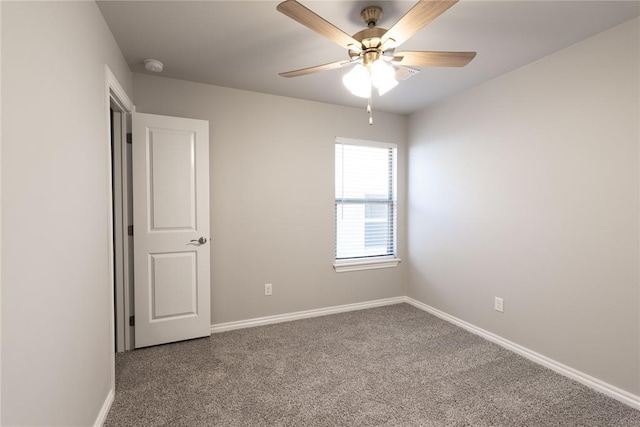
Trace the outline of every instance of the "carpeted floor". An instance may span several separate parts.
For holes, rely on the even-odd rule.
[[[640,411],[635,410],[407,304],[395,305],[217,334],[208,338],[154,347],[116,355],[116,397],[106,422],[106,426],[406,426],[640,426]]]

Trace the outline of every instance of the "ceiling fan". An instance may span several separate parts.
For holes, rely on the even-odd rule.
[[[476,52],[408,51],[395,52],[396,48],[414,35],[421,29],[455,4],[459,0],[421,0],[388,30],[375,26],[382,15],[382,8],[378,6],[368,6],[362,10],[361,17],[368,27],[351,36],[324,19],[295,0],[285,0],[276,7],[278,11],[348,50],[349,59],[292,71],[280,73],[282,77],[294,77],[355,65],[353,69],[343,77],[343,82],[354,95],[369,99],[368,111],[371,125],[371,90],[373,85],[381,96],[397,85],[399,80],[404,80],[419,72],[415,67],[437,66],[442,67],[461,67],[466,65],[476,56]]]

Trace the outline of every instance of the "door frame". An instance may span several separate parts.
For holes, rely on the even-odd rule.
[[[128,330],[125,326],[124,317],[128,310],[121,310],[126,306],[122,289],[125,282],[128,266],[123,263],[126,259],[124,251],[127,245],[127,240],[123,234],[124,226],[128,223],[124,211],[123,170],[123,152],[127,148],[122,146],[126,141],[126,113],[122,112],[116,103],[112,101],[110,105],[111,115],[111,125],[112,183],[113,225],[114,231],[113,240],[114,248],[113,252],[114,258],[114,265],[113,269],[114,275],[115,313],[115,352],[124,352],[128,336]]]
[[[131,145],[128,140],[131,130],[131,114],[125,112],[112,100],[111,104],[112,118],[112,176],[113,204],[114,248],[115,266],[114,264],[115,322],[116,353],[134,349],[134,328],[129,321],[130,317],[134,315],[133,306],[133,238],[128,232],[128,227],[133,224],[132,212],[131,169]]]
[[[107,160],[107,175],[106,180],[107,188],[108,210],[107,214],[108,220],[107,228],[108,232],[107,238],[108,246],[108,278],[109,312],[110,316],[109,325],[111,372],[111,395],[114,396],[115,390],[115,355],[116,349],[115,336],[116,308],[114,298],[116,290],[114,268],[115,263],[114,252],[114,236],[117,232],[114,228],[113,178],[112,167],[114,160],[111,153],[111,108],[119,112],[123,119],[127,113],[135,112],[135,107],[119,82],[109,67],[105,64],[105,101],[104,105],[105,111],[106,144]],[[126,122],[124,126],[120,126],[121,143],[126,143],[126,133],[123,142],[121,133],[126,132]],[[126,226],[118,234],[126,233]],[[120,314],[125,307],[121,307]]]

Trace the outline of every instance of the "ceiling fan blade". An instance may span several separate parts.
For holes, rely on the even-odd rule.
[[[286,0],[277,6],[278,11],[291,18],[312,30],[345,48],[355,50],[361,49],[361,43],[344,32],[295,0]]]
[[[405,51],[395,53],[393,57],[392,62],[400,64],[404,66],[423,67],[429,66],[442,67],[462,67],[466,65],[476,56],[476,52],[439,52],[417,51]]]
[[[433,1],[421,0],[414,6],[398,21],[382,36],[381,42],[385,49],[391,47],[395,47],[401,44],[411,37],[421,29],[458,2],[458,0],[439,0]]]
[[[324,71],[340,68],[349,65],[355,64],[358,61],[345,60],[325,64],[297,70],[287,72],[279,73],[280,76],[287,77],[295,77],[314,73]]]

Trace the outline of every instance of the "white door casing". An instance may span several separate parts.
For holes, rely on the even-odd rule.
[[[133,147],[132,151],[133,173],[133,192],[135,303],[135,347],[137,348],[210,335],[210,253],[209,194],[209,142],[208,121],[145,114],[132,113]]]

